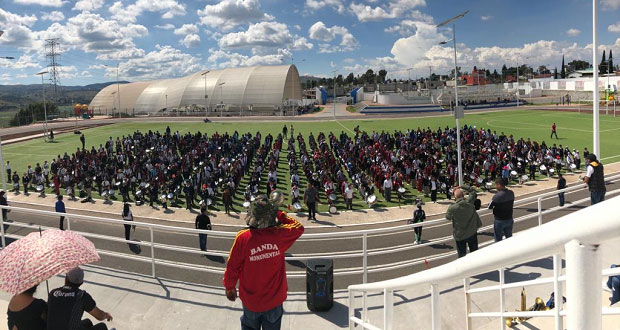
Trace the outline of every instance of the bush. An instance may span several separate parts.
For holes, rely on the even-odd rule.
[[[43,121],[45,118],[45,111],[47,111],[48,118],[54,118],[58,116],[58,108],[55,104],[50,102],[46,102],[46,110],[43,106],[43,102],[38,103],[32,103],[27,105],[25,109],[20,109],[10,121],[9,126],[14,126],[27,125],[37,121]]]

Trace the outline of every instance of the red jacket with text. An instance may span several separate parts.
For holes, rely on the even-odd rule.
[[[239,296],[246,308],[254,312],[265,312],[278,306],[286,300],[288,287],[287,285],[284,254],[304,232],[304,228],[298,221],[288,216],[285,212],[277,211],[277,217],[280,225],[262,229],[245,229],[238,232],[232,247],[230,251],[223,280],[223,284],[226,290],[234,289],[239,279]]]

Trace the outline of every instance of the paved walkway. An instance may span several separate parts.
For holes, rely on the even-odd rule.
[[[306,226],[310,227],[320,225],[336,226],[359,225],[403,219],[411,217],[415,205],[404,205],[403,206],[380,209],[371,209],[348,211],[341,211],[335,215],[327,213],[320,213],[318,219],[324,221],[324,224],[306,220],[306,214],[290,213]],[[132,208],[134,216],[173,225],[190,226],[194,224],[194,220],[197,214],[195,209],[191,211],[181,208],[171,208],[167,211],[146,205]],[[101,200],[97,200],[93,203],[82,203],[78,200],[74,201],[64,199],[68,212],[82,214],[96,212],[105,217],[118,217],[122,211],[122,202],[116,202],[107,205]],[[29,195],[8,193],[9,203],[16,202],[14,206],[25,206],[48,210],[52,210],[56,199],[51,193],[43,197],[36,192]],[[511,186],[517,196],[525,196],[536,192],[556,188],[557,179],[539,176],[539,180],[521,185],[515,185]],[[245,226],[244,219],[245,212],[228,215],[218,211],[211,214],[213,224],[236,227]],[[436,203],[428,203],[423,207],[428,215],[444,214],[453,201],[442,200]],[[606,165],[606,175],[620,172],[620,162]],[[583,173],[565,175],[568,184],[576,184]],[[484,192],[479,195],[483,205],[488,204],[494,193]]]
[[[161,279],[93,266],[85,266],[85,283],[82,288],[92,295],[100,308],[111,313],[115,319],[108,325],[119,330],[198,329],[238,329],[242,307],[239,299],[234,303],[227,301],[221,287],[212,287]],[[335,301],[333,308],[328,312],[314,313],[306,308],[305,293],[290,293],[284,307],[286,312],[282,322],[282,329],[301,329],[305,330],[346,328],[348,324],[348,300],[346,291],[339,291],[334,293]],[[394,329],[430,329],[430,309],[429,288],[423,286],[395,293]],[[443,329],[464,329],[464,297],[460,280],[441,286],[441,318]],[[508,268],[506,275],[506,282],[552,276],[551,257]],[[472,312],[496,311],[498,304],[497,292],[472,295]],[[369,295],[368,300],[369,311],[368,318],[372,324],[382,327],[383,313],[383,295]],[[526,287],[527,307],[531,306],[536,296],[546,301],[553,289],[553,284]],[[602,245],[604,267],[617,261],[617,252],[620,248],[620,240]],[[471,281],[473,287],[496,285],[498,281],[497,272],[475,276]],[[520,305],[520,288],[506,290],[506,310],[517,310]],[[553,319],[532,319],[514,329],[550,329]],[[0,330],[6,330],[6,309],[11,295],[0,291]],[[497,329],[501,320],[488,318],[474,319],[474,329]],[[604,317],[603,330],[620,329],[620,316]],[[64,279],[58,275],[49,281],[49,287],[54,288],[62,285]],[[40,298],[46,298],[46,287],[44,282],[35,295]],[[603,306],[608,306],[609,292],[603,291]],[[357,298],[355,304],[358,317],[361,309],[361,298]]]

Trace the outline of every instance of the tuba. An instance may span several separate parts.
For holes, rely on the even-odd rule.
[[[521,294],[521,307],[519,311],[544,311],[549,310],[549,307],[545,305],[544,301],[539,297],[535,298],[535,304],[526,309],[526,297],[525,290],[523,287]],[[505,323],[507,327],[513,327],[514,325],[522,323],[531,318],[532,317],[505,317]]]

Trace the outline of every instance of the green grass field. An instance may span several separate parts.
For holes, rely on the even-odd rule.
[[[523,137],[542,142],[562,144],[581,151],[585,147],[592,151],[592,115],[574,113],[531,110],[515,110],[466,115],[462,123],[490,129],[507,134],[512,134],[517,138]],[[216,132],[261,132],[264,136],[268,133],[275,135],[282,131],[283,122],[213,123],[192,122],[176,123],[158,123],[145,121],[111,125],[85,130],[87,149],[92,145],[98,146],[104,143],[108,137],[127,135],[137,130],[145,131],[154,130],[164,131],[168,124],[173,131],[178,130],[182,133],[201,131],[208,134]],[[306,136],[310,133],[329,132],[353,134],[353,130],[358,124],[361,130],[370,131],[388,131],[413,129],[429,127],[433,129],[439,127],[454,126],[454,119],[450,116],[398,119],[375,119],[316,122],[293,122],[295,134],[300,133]],[[80,146],[79,135],[69,134],[59,134],[54,142],[47,143],[39,139],[3,146],[4,160],[11,160],[12,168],[18,170],[22,174],[28,163],[34,167],[37,162],[42,163],[66,152],[70,154]],[[600,120],[601,140],[601,154],[599,158],[605,163],[620,161],[620,118],[601,116]],[[287,183],[286,190],[281,189],[287,197],[290,190],[286,157],[286,153],[281,153],[279,172],[279,182]],[[557,123],[559,139],[551,141],[549,137],[552,122]],[[411,203],[418,192],[407,187],[404,203]],[[395,203],[386,203],[379,195],[378,207],[399,205]],[[357,198],[353,206],[359,208],[365,207],[365,203]],[[340,197],[339,209],[345,209]],[[319,211],[325,211],[327,207],[321,204]],[[245,179],[240,188],[245,186]],[[324,195],[321,200],[325,202]]]

